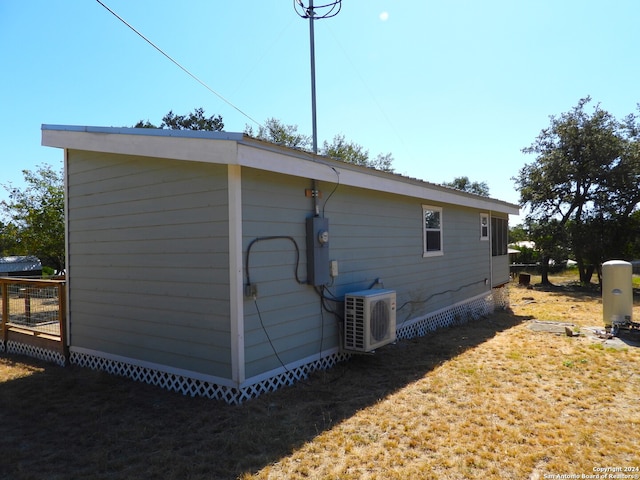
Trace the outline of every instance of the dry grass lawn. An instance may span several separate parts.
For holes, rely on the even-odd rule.
[[[0,479],[131,479],[140,478],[195,479],[235,478],[250,479],[310,478],[315,479],[508,479],[548,478],[552,475],[594,475],[597,468],[640,468],[640,347],[614,348],[584,333],[587,326],[602,326],[602,306],[597,292],[570,286],[548,290],[510,286],[512,309],[464,326],[439,331],[428,337],[402,342],[379,350],[375,356],[360,356],[298,384],[234,408],[211,400],[190,398],[102,373],[73,367],[61,368],[20,357],[0,356]],[[535,321],[569,322],[580,335],[574,337],[531,329]],[[640,471],[628,471],[629,478],[640,478]],[[637,302],[633,318],[640,319],[640,307]]]

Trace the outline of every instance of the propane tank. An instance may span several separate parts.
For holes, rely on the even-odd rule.
[[[614,260],[603,263],[602,268],[602,288],[603,318],[605,327],[609,328],[630,323],[632,321],[633,303],[632,272],[632,266],[629,262],[618,260]]]

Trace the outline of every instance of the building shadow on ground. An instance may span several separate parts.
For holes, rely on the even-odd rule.
[[[0,463],[0,477],[18,480],[43,478],[60,479],[91,478],[96,479],[137,478],[190,479],[236,478],[244,474],[251,474],[285,457],[326,430],[419,379],[440,365],[468,350],[529,319],[506,312],[497,312],[489,317],[451,328],[438,330],[425,337],[402,341],[382,348],[374,355],[357,355],[329,370],[315,373],[307,380],[236,406],[230,406],[214,400],[189,397],[107,374],[71,366],[64,368],[41,363],[25,357],[0,356],[0,367],[5,369],[25,365],[32,371],[0,384],[0,419],[3,457]]]

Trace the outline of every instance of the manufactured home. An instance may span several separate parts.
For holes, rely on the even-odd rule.
[[[191,395],[201,395],[236,404],[306,377],[313,370],[328,368],[354,354],[373,352],[398,339],[416,337],[438,328],[481,317],[507,302],[504,285],[509,281],[507,237],[509,215],[519,213],[517,205],[459,191],[415,179],[345,163],[261,141],[238,133],[43,125],[42,145],[64,149],[66,205],[68,309],[65,328],[71,363],[123,375]]]
[[[38,277],[42,276],[42,265],[40,259],[34,256],[14,256],[0,257],[0,277]]]

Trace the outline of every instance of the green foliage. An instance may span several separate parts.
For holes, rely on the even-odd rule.
[[[319,154],[339,160],[344,162],[389,172],[393,171],[392,165],[393,159],[391,153],[379,154],[374,158],[370,158],[368,150],[355,142],[347,141],[344,135],[335,135],[331,143],[324,141]],[[287,125],[274,118],[268,118],[264,125],[259,127],[256,133],[252,127],[247,125],[244,133],[255,138],[277,144],[306,151],[312,151],[312,138],[299,133],[297,125]]]
[[[535,249],[529,248],[525,246],[514,247],[521,252],[516,255],[515,263],[531,265],[535,264],[539,262],[539,253]]]
[[[244,133],[250,136],[276,144],[307,151],[312,148],[312,141],[311,137],[299,133],[297,125],[286,125],[280,121],[274,118],[270,118],[265,121],[264,125],[260,125],[257,132],[254,133],[253,128],[247,125]]]
[[[569,112],[550,117],[550,125],[541,132],[530,147],[525,148],[522,152],[536,155],[536,160],[522,168],[515,180],[521,198],[520,203],[529,207],[528,220],[531,238],[541,250],[544,258],[552,258],[560,248],[570,247],[577,261],[582,283],[588,283],[595,268],[608,258],[623,258],[637,241],[638,231],[633,229],[633,216],[640,202],[640,159],[639,128],[636,116],[630,115],[620,122],[597,104],[591,114],[584,110],[591,100],[588,96]]]
[[[215,131],[221,131],[225,128],[221,115],[206,117],[203,108],[197,108],[193,111],[186,115],[177,115],[170,111],[162,118],[161,126],[157,127],[149,122],[149,120],[145,121],[141,120],[133,126],[135,128],[156,128],[178,130],[192,130]]]
[[[51,267],[57,271],[62,271],[65,267],[64,193],[63,172],[54,170],[50,165],[40,165],[36,171],[23,170],[26,187],[22,189],[10,185],[3,185],[9,194],[9,200],[1,202],[0,207],[9,221],[2,225],[2,238],[9,243],[3,244],[3,254],[28,254],[37,256],[43,264]]]
[[[510,227],[508,235],[508,243],[510,244],[530,240],[528,231],[524,225],[521,224]]]
[[[360,145],[346,140],[344,135],[336,135],[330,144],[325,141],[319,153],[341,161],[389,172],[393,171],[392,165],[393,159],[391,153],[379,154],[373,159],[369,157],[369,152]],[[275,118],[269,118],[255,131],[249,124],[245,128],[244,133],[252,137],[279,145],[306,151],[312,151],[312,140],[310,136],[299,133],[297,125],[288,125]],[[196,108],[193,112],[186,115],[176,115],[171,111],[163,117],[162,122],[159,127],[153,124],[148,120],[141,120],[135,124],[133,128],[153,128],[187,130],[223,131],[224,125],[221,115],[206,117],[202,108]]]
[[[366,166],[369,159],[368,151],[364,149],[361,145],[347,141],[343,135],[335,135],[331,144],[325,141],[323,144],[322,153],[326,156],[356,165]]]
[[[321,150],[321,154],[344,162],[367,167],[383,171],[392,172],[393,169],[391,165],[393,160],[391,153],[385,155],[380,154],[374,159],[370,159],[368,150],[355,142],[347,141],[343,135],[335,135],[331,144],[325,141]]]
[[[13,223],[8,223],[0,222],[0,256],[6,256],[26,254],[22,245],[20,245],[17,228]]]
[[[489,197],[489,185],[485,182],[472,182],[466,175],[461,177],[457,177],[451,182],[446,182],[442,185],[448,187],[458,190],[482,196]]]
[[[344,135],[335,135],[331,143],[323,142],[323,146],[320,152],[323,155],[343,162],[389,172],[393,171],[392,165],[393,159],[392,155],[389,153],[385,155],[379,153],[376,158],[371,159],[368,151],[362,146],[354,142],[346,140]]]
[[[54,276],[56,272],[55,271],[53,268],[45,266],[42,267],[42,272],[44,277],[49,277]]]

